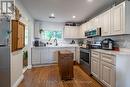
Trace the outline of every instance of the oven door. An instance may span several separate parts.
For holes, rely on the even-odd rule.
[[[80,59],[81,59],[88,64],[90,64],[90,50],[85,49],[81,48],[80,51]]]
[[[91,60],[90,51],[91,50],[87,49],[80,48],[80,65],[83,70],[89,74],[91,73]]]

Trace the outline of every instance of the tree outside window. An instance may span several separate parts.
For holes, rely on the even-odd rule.
[[[43,32],[42,33],[42,38],[46,40],[57,39],[58,40],[62,39],[62,32],[60,31],[45,31]]]

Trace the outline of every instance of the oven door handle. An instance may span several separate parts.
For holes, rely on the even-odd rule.
[[[80,50],[80,52],[89,53],[91,52],[87,50]]]

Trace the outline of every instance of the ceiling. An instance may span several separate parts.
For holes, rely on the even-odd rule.
[[[86,18],[91,17],[91,15],[92,15],[96,12],[101,10],[106,7],[110,6],[115,1],[113,0],[93,0],[92,2],[88,2],[88,0],[21,0],[21,1],[25,7],[34,18],[36,20],[46,21],[57,22],[79,22],[85,19]],[[48,17],[52,14],[50,13],[54,13],[54,14],[56,18],[55,19],[51,19]],[[73,20],[72,16],[76,16],[75,20],[74,18]]]

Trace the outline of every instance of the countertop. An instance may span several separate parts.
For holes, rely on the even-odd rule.
[[[35,47],[31,47],[34,48],[58,48],[71,47],[79,47],[79,45],[75,44],[64,44],[62,45],[57,45],[59,46],[51,45],[43,46]]]
[[[95,51],[107,54],[114,55],[130,55],[130,49],[124,48],[120,48],[120,51],[107,50],[99,49],[92,49],[92,51]]]

